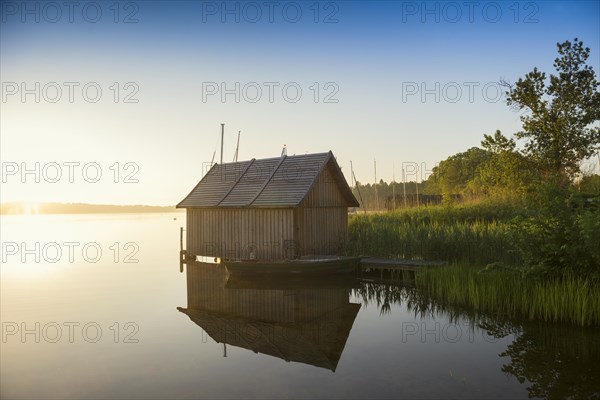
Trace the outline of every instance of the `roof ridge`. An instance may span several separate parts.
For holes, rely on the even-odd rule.
[[[253,158],[250,160],[245,160],[233,162],[229,162],[218,164],[215,165],[224,165],[222,166],[229,165],[238,164],[246,162],[249,162],[253,160],[260,161],[273,160],[281,158],[280,156],[273,156],[275,157],[259,158]],[[324,155],[329,153],[332,151],[325,151],[327,152],[310,153],[302,154],[286,155],[287,157],[292,158],[300,157]]]

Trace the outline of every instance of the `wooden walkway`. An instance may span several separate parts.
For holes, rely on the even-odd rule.
[[[362,270],[368,269],[371,270],[383,270],[390,271],[405,270],[414,271],[424,267],[436,266],[437,267],[447,265],[447,262],[443,261],[410,260],[400,259],[382,259],[366,257],[361,259],[360,264]]]
[[[409,260],[403,259],[382,259],[365,257],[360,260],[360,265],[357,272],[360,279],[367,280],[374,278],[373,282],[392,282],[396,283],[399,281],[407,282],[415,279],[415,272],[420,269],[426,267],[440,267],[448,264],[444,261]]]

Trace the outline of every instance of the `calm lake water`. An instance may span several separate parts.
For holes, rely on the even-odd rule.
[[[456,398],[600,397],[600,330],[564,326],[504,321],[430,302],[412,288],[366,281],[280,281],[264,282],[230,279],[219,266],[196,263],[179,272],[179,227],[185,225],[184,213],[134,215],[2,216],[1,318],[2,332],[0,376],[2,398]]]

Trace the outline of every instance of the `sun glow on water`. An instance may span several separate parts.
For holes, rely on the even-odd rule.
[[[27,215],[34,215],[39,214],[40,210],[40,206],[39,203],[35,202],[23,202],[22,205],[22,214]]]

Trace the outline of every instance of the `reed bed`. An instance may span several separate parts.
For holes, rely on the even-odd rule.
[[[518,264],[520,260],[508,240],[509,222],[519,213],[518,209],[506,205],[477,204],[472,205],[448,207],[440,206],[416,208],[377,214],[357,215],[351,216],[349,223],[349,243],[348,253],[356,255],[368,255],[376,257],[460,261],[482,264],[500,261],[510,264]]]
[[[528,276],[516,270],[502,269],[493,270],[462,264],[458,264],[447,267],[439,268],[424,268],[415,274],[415,285],[419,290],[442,303],[466,307],[482,313],[496,315],[506,318],[520,318],[552,322],[564,322],[582,326],[600,326],[600,282],[595,278],[586,278],[571,274],[553,278],[539,278]]]
[[[448,207],[444,206],[426,207],[383,213],[351,216],[349,223],[348,253],[355,255],[367,255],[377,257],[451,261],[451,266],[439,268],[426,268],[416,273],[415,284],[418,290],[441,305],[448,305],[468,308],[473,311],[505,318],[518,318],[551,322],[564,322],[581,326],[600,326],[600,277],[592,274],[584,276],[569,272],[554,277],[529,274],[517,267],[523,265],[518,253],[510,244],[509,237],[512,219],[524,214],[524,208],[517,205],[483,203]]]

